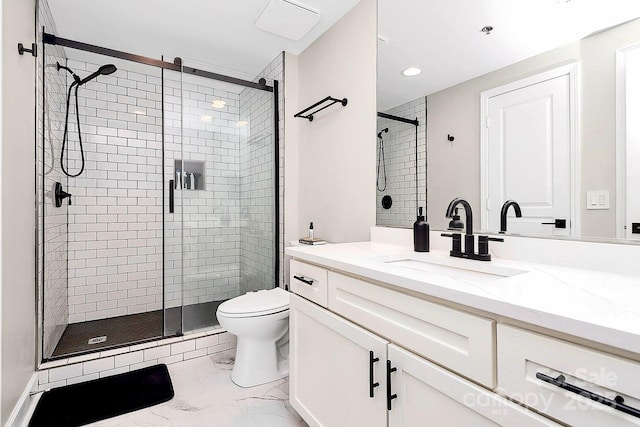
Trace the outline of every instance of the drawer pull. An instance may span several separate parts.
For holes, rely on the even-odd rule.
[[[630,415],[640,418],[640,410],[624,404],[624,398],[621,396],[616,396],[614,400],[607,398],[571,384],[566,383],[564,375],[560,375],[556,378],[537,372],[536,374],[536,378],[563,389],[582,396]]]
[[[296,276],[294,275],[293,277],[298,280],[308,285],[311,285],[312,287],[314,280],[312,279],[308,279],[303,276]]]
[[[392,408],[392,400],[396,398],[397,398],[397,394],[392,394],[391,387],[391,373],[397,371],[397,367],[391,367],[391,361],[387,359],[387,374],[386,378],[387,392],[387,409],[390,411]]]
[[[370,350],[369,355],[369,397],[372,398],[374,397],[374,388],[379,386],[379,382],[374,382],[374,363],[378,362],[380,358],[374,357],[374,352]]]

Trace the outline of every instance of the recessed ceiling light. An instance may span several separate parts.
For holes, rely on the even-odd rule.
[[[403,75],[406,76],[410,77],[411,76],[415,76],[420,74],[422,70],[420,68],[414,67],[409,67],[402,72]]]
[[[220,109],[225,107],[226,103],[225,101],[221,100],[214,100],[212,103],[212,107],[215,108]]]
[[[247,121],[241,120],[243,121],[238,121],[236,124],[237,127],[243,127],[247,126],[249,122]]]
[[[200,117],[200,121],[205,122],[211,122],[213,118],[212,116],[208,115],[201,115]]]

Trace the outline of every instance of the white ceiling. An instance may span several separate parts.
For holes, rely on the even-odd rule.
[[[388,40],[387,44],[378,42],[378,110],[383,111],[424,95],[430,94],[513,63],[579,39],[599,30],[625,22],[640,16],[640,0],[378,0],[378,34]],[[422,67],[422,74],[415,77],[404,77],[400,72],[411,66]],[[495,27],[491,35],[485,35],[479,30],[488,25]]]
[[[640,0],[378,0],[378,34],[389,41],[378,45],[378,110],[383,111],[423,95],[427,95],[526,58],[584,37],[594,32],[640,16]],[[352,8],[360,0],[294,0],[304,6],[319,12],[321,17],[317,25],[299,41],[290,40],[258,29],[254,24],[270,0],[48,0],[56,25],[56,35],[88,43],[146,56],[171,58],[179,56],[193,64],[211,64],[208,69],[249,79],[258,74],[282,50],[298,54]],[[408,66],[418,66],[424,71],[419,76],[408,78],[400,74]],[[488,37],[479,31],[486,25],[494,26],[494,31]]]
[[[255,76],[282,51],[298,54],[351,9],[360,0],[288,0],[319,12],[320,20],[305,37],[296,42],[258,29],[254,24],[270,0],[48,0],[57,29],[58,36],[140,55],[159,58],[163,55],[167,58],[182,57],[186,61],[215,65],[208,69],[216,71],[227,70],[227,74],[244,77]]]

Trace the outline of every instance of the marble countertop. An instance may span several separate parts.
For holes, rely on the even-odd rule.
[[[360,242],[315,246],[287,247],[286,254],[294,258],[381,282],[391,283],[395,286],[542,327],[640,354],[640,277],[493,258],[490,263],[449,257],[448,251],[434,250],[428,253],[418,253],[406,246],[375,242]],[[467,269],[472,271],[468,279],[459,279],[464,274]],[[485,271],[492,274],[475,274],[475,270]]]

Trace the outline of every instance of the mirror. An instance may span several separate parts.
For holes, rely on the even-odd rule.
[[[376,225],[398,227],[411,227],[416,220],[417,206],[426,209],[426,98],[422,97],[418,99],[378,113],[377,124],[376,187]]]
[[[573,120],[570,171],[565,184],[571,191],[570,238],[609,239],[633,237],[620,231],[621,211],[625,201],[623,168],[616,166],[625,160],[616,149],[621,132],[616,113],[621,96],[616,93],[616,75],[621,72],[616,58],[620,50],[640,43],[640,2],[633,0],[614,0],[605,2],[594,0],[452,0],[445,2],[434,0],[378,0],[378,112],[401,111],[413,103],[425,103],[426,113],[425,142],[427,219],[433,229],[446,229],[449,221],[444,214],[450,199],[461,197],[470,202],[474,212],[474,228],[498,233],[496,218],[504,201],[516,194],[526,204],[529,195],[522,190],[503,192],[498,201],[483,196],[483,177],[493,166],[482,150],[481,141],[486,130],[486,118],[481,116],[483,94],[563,68],[574,68],[570,83],[573,91],[569,113]],[[422,73],[407,78],[401,73],[410,67],[420,68]],[[510,210],[508,229],[517,233],[517,219]],[[415,192],[415,181],[405,180],[404,192]],[[534,182],[538,177],[524,173],[520,180]],[[494,221],[479,221],[486,210]],[[391,143],[385,140],[385,153],[392,150]],[[535,231],[521,234],[542,235],[546,233]],[[410,227],[411,223],[393,225]],[[546,235],[559,236],[552,231]]]

